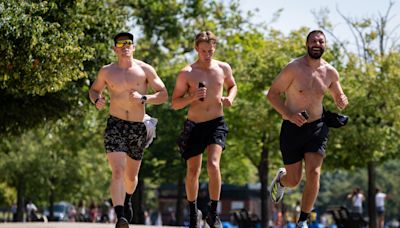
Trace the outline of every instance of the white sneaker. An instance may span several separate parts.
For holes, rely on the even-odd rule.
[[[308,228],[307,222],[305,221],[300,221],[302,222],[298,222],[296,226],[296,228]]]
[[[281,184],[279,182],[280,178],[287,173],[285,168],[279,168],[279,169],[276,175],[272,181],[270,186],[268,189],[270,193],[271,198],[274,203],[277,204],[282,200],[284,194],[285,188],[286,187],[281,186]]]

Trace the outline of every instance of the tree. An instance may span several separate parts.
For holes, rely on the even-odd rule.
[[[93,77],[98,65],[109,61],[110,57],[111,36],[125,26],[126,13],[111,0],[79,1],[33,1],[27,0],[21,1],[11,0],[0,2],[0,54],[4,57],[0,64],[0,91],[2,106],[0,129],[1,135],[19,134],[25,130],[33,128],[47,121],[56,120],[68,113],[72,112],[78,103],[87,102],[86,95],[89,84],[88,77]],[[23,115],[28,108],[33,115]]]
[[[340,73],[346,76],[344,86],[350,100],[350,104],[347,112],[352,120],[347,128],[334,138],[334,145],[335,153],[327,156],[332,157],[330,164],[337,167],[351,168],[367,165],[369,179],[368,195],[369,209],[369,227],[376,227],[375,202],[375,166],[399,155],[399,148],[396,142],[398,137],[399,123],[398,119],[399,97],[392,95],[400,92],[398,87],[400,70],[398,69],[399,55],[396,40],[391,40],[393,33],[388,31],[390,11],[394,3],[391,2],[386,13],[375,18],[355,19],[345,16],[339,11],[354,36],[357,49],[356,55],[347,50],[343,50],[348,56],[345,66]],[[330,33],[334,34],[331,26],[325,21],[320,21],[320,26]],[[345,43],[337,39],[341,47],[346,47]],[[383,91],[391,91],[389,93]]]
[[[55,136],[58,140],[48,140],[48,144],[35,144],[48,137],[46,129],[59,129],[58,121],[65,123],[65,118],[74,120],[68,123],[75,129],[79,129],[81,122],[85,117],[84,113],[89,110],[87,94],[90,82],[88,78],[93,78],[98,69],[99,65],[110,61],[111,57],[109,49],[111,45],[111,38],[116,32],[126,28],[125,24],[127,13],[112,0],[79,1],[19,1],[0,1],[0,54],[4,57],[0,64],[0,94],[2,105],[0,127],[2,164],[0,168],[7,174],[2,181],[17,189],[19,218],[22,214],[23,198],[33,192],[38,198],[43,199],[45,192],[35,192],[39,189],[48,187],[51,194],[64,190],[59,187],[69,183],[74,187],[77,182],[84,181],[79,179],[69,180],[67,175],[78,177],[77,173],[86,171],[80,166],[73,166],[69,156],[86,147],[85,143],[74,144],[75,141],[69,141],[71,148],[61,143],[62,139]],[[68,133],[74,138],[78,139],[82,136],[73,131]],[[66,189],[64,197],[68,198],[67,193],[72,193],[74,188]],[[65,164],[70,164],[68,172],[64,172]],[[28,157],[23,157],[24,152],[33,153]],[[47,175],[49,170],[53,171],[54,176]],[[16,173],[8,173],[12,169]],[[43,160],[42,156],[50,159]],[[61,129],[68,129],[64,125]],[[57,136],[61,136],[60,129]],[[92,151],[92,147],[85,148]],[[35,182],[35,177],[40,180]]]
[[[3,174],[0,181],[17,190],[18,200],[19,205],[18,210],[22,211],[25,199],[30,198],[34,200],[41,206],[47,205],[47,200],[50,200],[50,209],[55,201],[66,200],[72,202],[76,202],[80,199],[85,200],[95,200],[97,201],[105,199],[108,186],[108,177],[110,173],[102,150],[92,148],[103,148],[99,143],[102,139],[98,129],[91,120],[95,115],[94,110],[86,118],[82,121],[80,125],[69,123],[76,120],[65,118],[57,121],[56,124],[50,123],[43,128],[36,129],[25,132],[17,138],[9,139],[2,139],[0,145],[1,154],[0,171]]]

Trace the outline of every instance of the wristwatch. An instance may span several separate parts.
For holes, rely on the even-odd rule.
[[[147,96],[143,95],[141,98],[141,102],[142,104],[146,103],[147,99]]]

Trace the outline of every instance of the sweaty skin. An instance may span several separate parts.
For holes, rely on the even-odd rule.
[[[335,68],[322,59],[312,59],[308,54],[289,63],[276,78],[267,94],[268,99],[276,110],[282,115],[283,119],[288,120],[297,125],[300,126],[307,122],[311,122],[321,118],[322,114],[322,103],[326,90],[330,92],[337,106],[341,109],[345,108],[348,102],[339,82],[339,75]],[[309,40],[309,46],[314,53],[320,51],[318,41],[313,41],[319,37]],[[307,121],[300,113],[305,110],[309,113],[309,118]],[[285,101],[282,100],[280,94],[285,94]]]
[[[325,49],[325,36],[320,32],[311,33],[306,43],[308,53],[304,56],[291,61],[280,73],[273,82],[267,94],[267,98],[276,111],[280,113],[283,119],[290,121],[300,127],[307,122],[312,122],[321,118],[323,111],[323,99],[326,92],[330,92],[337,107],[341,109],[345,108],[348,104],[347,98],[343,91],[339,82],[339,75],[335,68],[322,59],[321,57]],[[301,212],[310,213],[312,209],[318,194],[320,174],[323,161],[323,156],[315,151],[308,151],[304,153],[304,159],[306,179],[301,205]],[[287,187],[295,187],[300,183],[302,176],[302,160],[295,163],[285,165],[286,173],[280,177],[280,185]],[[307,120],[300,113],[307,110],[309,117]],[[280,97],[283,94],[285,98]]]
[[[125,44],[121,47],[114,46],[113,49],[117,57],[117,62],[102,67],[97,76],[89,91],[90,100],[94,103],[97,109],[103,109],[106,104],[105,98],[102,94],[106,87],[109,93],[110,101],[109,114],[123,120],[137,122],[143,122],[145,113],[145,106],[143,96],[147,97],[145,103],[156,104],[162,104],[168,100],[168,95],[164,84],[157,74],[153,67],[139,60],[133,58],[133,53],[136,47],[132,43]],[[107,151],[107,156],[112,172],[112,176],[110,188],[111,196],[114,208],[124,205],[125,193],[132,195],[136,188],[138,181],[138,175],[141,163],[141,160],[135,160],[128,156],[126,151]],[[130,36],[120,36],[117,41],[131,40]],[[147,94],[148,86],[153,90],[153,94]]]
[[[199,60],[192,64],[182,69],[178,76],[175,88],[172,97],[172,109],[181,109],[188,105],[190,105],[188,112],[188,119],[197,122],[202,122],[214,119],[223,115],[223,107],[230,107],[237,92],[237,88],[232,73],[231,67],[227,63],[212,59],[207,56],[208,51],[202,52],[200,51],[204,49],[207,50],[211,49],[212,45],[207,43],[200,43],[198,49],[200,50],[199,55]],[[224,85],[226,87],[228,96],[223,96]],[[205,88],[199,88],[199,82],[203,82],[205,84]],[[200,98],[204,98],[204,101],[200,101]]]
[[[167,91],[163,83],[152,66],[141,61],[133,58],[132,55],[135,50],[135,45],[125,46],[121,47],[122,48],[114,47],[113,48],[118,58],[118,62],[107,65],[102,67],[99,72],[97,78],[91,87],[89,95],[93,103],[98,97],[99,99],[96,104],[96,108],[103,109],[106,103],[102,93],[106,86],[109,92],[110,98],[110,115],[117,117],[124,120],[142,122],[145,114],[145,107],[141,99],[144,94],[147,98],[146,103],[155,104],[161,104],[168,100],[168,96]],[[153,94],[145,94],[149,85],[156,92]],[[126,37],[120,37],[121,40],[128,38]]]
[[[149,83],[159,93],[163,93],[163,98],[166,97],[165,87],[151,66],[141,61],[135,59],[132,63],[132,66],[127,69],[119,67],[117,63],[114,63],[103,67],[99,72],[97,80],[92,86],[93,90],[102,91],[102,90],[106,84],[110,95],[110,107],[109,111],[111,115],[125,120],[132,121],[142,122],[145,112],[145,107],[140,99],[144,95],[148,96],[146,103],[158,104],[163,103],[164,99],[156,98],[157,94],[153,95],[146,95],[147,85]]]
[[[223,116],[223,107],[230,107],[237,93],[237,87],[229,64],[212,58],[215,51],[215,44],[207,42],[200,42],[195,48],[198,55],[198,60],[192,64],[183,68],[178,75],[172,97],[172,108],[176,110],[189,106],[187,118],[192,121],[199,123],[215,119],[219,117]],[[221,177],[219,164],[222,152],[222,146],[215,144],[209,144],[206,149],[208,154],[207,161],[207,170],[209,178],[209,189],[210,199],[218,201],[220,197]],[[200,174],[202,158],[202,154],[187,159],[187,174],[185,179],[185,183],[187,198],[189,202],[196,201],[198,194],[198,188],[199,184],[198,179]],[[203,82],[206,86],[199,89],[199,82]],[[227,92],[227,96],[223,96],[224,86]],[[204,97],[204,101],[199,100]]]

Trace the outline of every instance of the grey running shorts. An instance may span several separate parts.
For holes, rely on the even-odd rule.
[[[128,156],[135,160],[141,160],[143,156],[144,149],[146,144],[146,140],[147,132],[145,124],[142,122],[135,122],[123,120],[113,116],[108,117],[107,126],[104,135],[104,142],[107,153],[116,152],[126,152]]]
[[[325,123],[320,119],[309,123],[307,123],[300,127],[294,124],[287,120],[284,120],[281,127],[280,140],[280,147],[284,164],[286,165],[295,163],[302,160],[304,158],[304,154],[308,152],[315,152],[320,154],[325,157],[325,151],[327,146],[329,129]]]
[[[205,148],[209,145],[214,144],[220,145],[224,150],[225,146],[226,139],[228,132],[228,127],[225,121],[223,116],[212,120],[204,122],[196,123],[190,120],[185,121],[183,130],[177,142],[182,156],[185,160],[198,155],[204,152]]]

